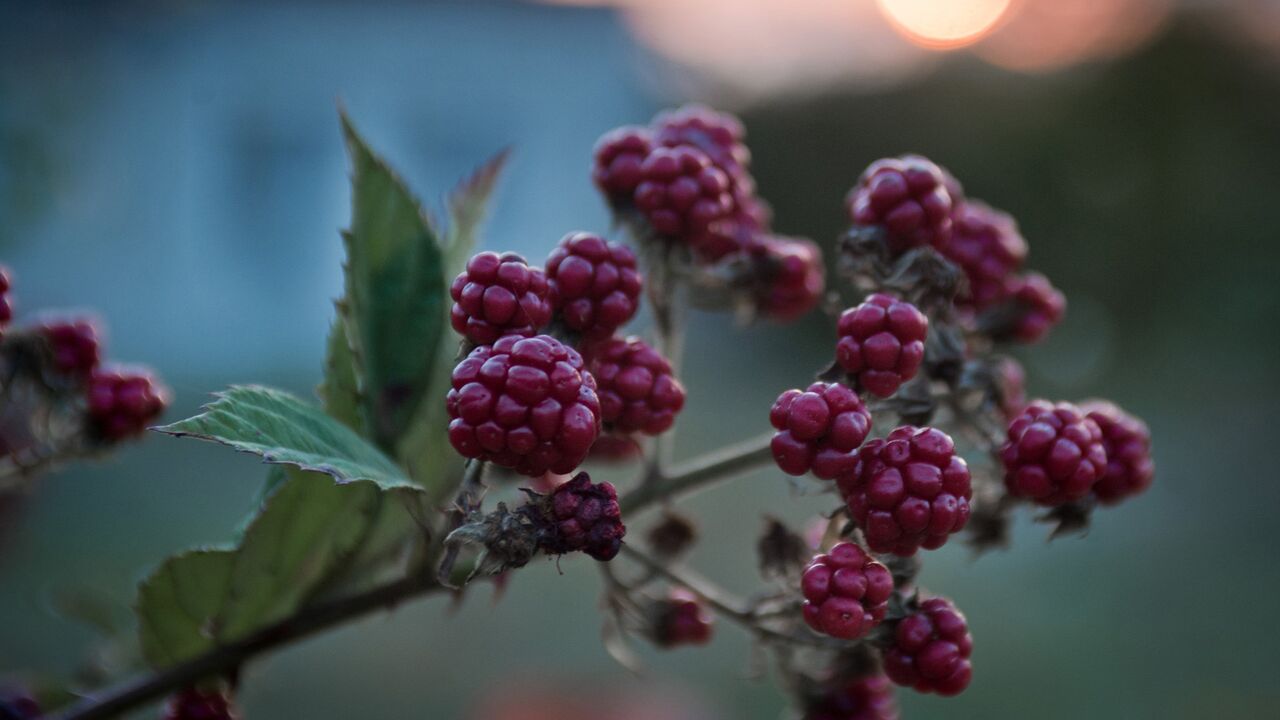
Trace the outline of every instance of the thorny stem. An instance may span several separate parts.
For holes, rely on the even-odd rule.
[[[282,621],[264,628],[245,638],[219,647],[176,666],[126,682],[114,688],[87,697],[59,714],[50,716],[50,720],[105,720],[211,677],[229,675],[257,655],[376,611],[390,609],[407,600],[447,590],[428,574],[421,574],[395,580],[357,595],[313,605]]]
[[[631,516],[658,501],[689,493],[717,481],[724,480],[772,462],[772,455],[770,449],[771,433],[749,439],[676,466],[655,481],[642,484],[622,497],[619,503],[624,515]]]

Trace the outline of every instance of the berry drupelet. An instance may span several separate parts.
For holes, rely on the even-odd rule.
[[[884,438],[869,441],[859,450],[857,465],[853,472],[838,478],[839,487],[852,515],[865,534],[867,543],[873,551],[904,556],[914,555],[921,547],[932,550],[941,547],[951,535],[963,529],[969,519],[972,494],[970,473],[964,460],[956,455],[953,440],[939,429],[901,426]]]
[[[540,269],[530,267],[522,256],[514,253],[481,252],[470,259],[465,269],[453,282],[450,293],[454,301],[451,311],[451,322],[454,330],[476,345],[492,344],[502,337],[510,335],[525,337],[534,335],[551,321],[553,309],[547,279]]]
[[[639,305],[642,281],[634,253],[624,245],[609,242],[598,236],[586,233],[574,233],[565,237],[551,253],[546,263],[546,273],[555,310],[564,326],[590,340],[606,338],[634,316]]]
[[[656,435],[668,430],[685,403],[685,389],[674,376],[670,362],[656,350],[638,338],[631,337],[626,339],[612,338],[592,351],[590,369],[597,382],[603,424],[609,431],[617,433],[640,433]]]
[[[890,251],[895,255],[916,247],[931,246],[940,249],[946,246],[952,234],[952,199],[946,187],[945,177],[939,167],[924,157],[908,155],[900,158],[887,158],[878,160],[868,167],[850,193],[847,202],[849,213],[854,223],[864,226],[878,226],[884,229]]]
[[[848,373],[856,378],[859,387],[881,398],[890,396],[905,382],[916,376],[924,357],[924,342],[928,328],[928,319],[914,305],[885,294],[871,294],[862,304],[844,311],[837,323],[836,361]]]
[[[1041,399],[1029,404],[1008,426],[1007,440],[999,451],[1005,470],[1005,485],[1010,495],[1031,500],[1044,506],[1055,506],[1085,498],[1107,470],[1108,458],[1101,429],[1096,421],[1086,416],[1082,410],[1069,403],[1051,404]]]
[[[815,382],[804,391],[796,389],[786,391],[779,396],[770,411],[770,422],[777,431],[771,442],[772,453],[779,468],[790,475],[801,475],[811,471],[819,478],[831,480],[853,471],[858,459],[858,449],[871,429],[871,416],[855,392],[840,384]]]
[[[530,477],[550,472],[569,473],[584,460],[600,430],[600,406],[594,378],[585,370],[581,355],[551,336],[542,335],[529,338],[506,336],[492,345],[479,346],[455,367],[446,403],[451,420],[448,431],[451,444],[463,457],[484,459]]]
[[[921,604],[918,610],[900,621],[894,630],[893,645],[884,652],[884,666],[886,674],[896,684],[913,688],[920,692],[951,696],[959,694],[968,686],[972,673],[970,660],[972,641],[965,618],[948,599],[939,597],[927,600]]]
[[[1151,456],[1151,442],[1149,429],[1143,421],[1129,414],[1114,404],[1106,401],[1091,401],[1081,405],[1081,410],[1099,426],[1107,458],[1106,468],[1101,478],[1093,487],[1093,493],[1103,504],[1113,504],[1144,491],[1151,485],[1154,475],[1154,466]]]
[[[807,624],[815,631],[841,639],[852,640],[862,637],[883,620],[894,585],[890,572],[884,565],[874,560],[859,546],[850,542],[840,542],[825,553],[814,557],[803,573],[801,587],[804,598],[803,616]]]

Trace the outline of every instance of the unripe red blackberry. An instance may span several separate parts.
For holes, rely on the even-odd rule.
[[[614,201],[631,202],[633,192],[642,180],[641,165],[653,147],[652,135],[647,128],[635,126],[625,126],[611,130],[599,139],[594,148],[592,178],[597,187]]]
[[[981,311],[1008,299],[1018,287],[1014,275],[1027,257],[1027,246],[1013,218],[978,201],[966,201],[953,210],[953,228],[951,240],[943,250],[944,254],[964,271],[967,279],[967,291],[957,298],[957,304]]]
[[[46,339],[52,352],[54,366],[58,372],[86,378],[98,365],[100,360],[100,343],[98,330],[93,321],[82,318],[49,320],[41,323],[39,329]]]
[[[689,104],[677,109],[659,113],[653,120],[655,143],[667,147],[692,146],[704,152],[718,167],[731,174],[746,170],[750,163],[750,151],[744,143],[745,131],[741,123],[736,117],[699,104]],[[755,189],[749,186],[748,192]]]
[[[672,427],[676,414],[684,407],[685,389],[674,376],[670,362],[656,350],[635,336],[624,339],[613,338],[592,349],[590,369],[597,382],[603,424],[612,432],[631,433],[635,431],[656,436]]]
[[[551,321],[553,308],[547,279],[540,269],[530,267],[522,256],[514,253],[499,254],[487,251],[473,256],[468,262],[465,270],[454,280],[450,290],[454,303],[450,312],[453,329],[476,345],[492,344],[501,337],[511,335],[526,337],[534,335]]]
[[[609,432],[603,430],[592,447],[589,455],[593,459],[605,462],[622,462],[639,457],[642,453],[642,449],[636,437],[632,434]]]
[[[762,316],[785,322],[796,319],[813,309],[821,299],[825,283],[823,262],[820,248],[813,241],[775,236],[764,236],[757,245],[753,255],[761,274],[757,298],[757,307]]]
[[[12,306],[9,294],[11,286],[9,273],[7,268],[0,266],[0,332],[12,319]]]
[[[654,641],[661,647],[670,648],[682,645],[704,645],[710,641],[714,626],[714,616],[708,611],[699,597],[683,588],[674,588],[669,594],[657,607],[653,628]]]
[[[803,573],[801,587],[804,597],[803,616],[807,624],[816,631],[837,638],[850,640],[862,637],[883,620],[894,585],[890,571],[853,542],[840,542],[825,553],[814,557]]]
[[[548,472],[570,473],[584,460],[600,430],[600,407],[595,380],[584,368],[583,360],[578,352],[549,336],[542,335],[529,338],[506,336],[491,345],[478,346],[455,367],[446,404],[451,420],[448,431],[451,444],[463,457],[483,459],[530,477]]]
[[[183,690],[170,697],[164,709],[163,720],[236,720],[239,716],[227,694],[220,691],[206,691],[191,687]]]
[[[1151,457],[1150,434],[1148,427],[1142,420],[1129,414],[1114,404],[1106,401],[1091,401],[1081,405],[1081,410],[1099,426],[1107,458],[1107,465],[1102,477],[1093,487],[1093,494],[1104,504],[1114,504],[1126,498],[1143,492],[1151,485],[1154,474],[1154,465]]]
[[[879,397],[887,397],[896,392],[900,385],[916,376],[924,356],[924,342],[928,328],[928,319],[914,305],[885,294],[876,293],[870,296],[858,306],[845,310],[838,321],[837,332],[836,358],[841,367],[850,374],[856,376],[859,387]]]
[[[713,223],[730,217],[735,209],[729,176],[702,151],[688,145],[674,148],[659,148],[650,153],[641,166],[642,181],[636,188],[634,198],[636,207],[645,215],[655,232],[694,245]]]
[[[931,246],[942,249],[950,239],[952,231],[952,199],[946,187],[945,177],[939,167],[922,156],[909,155],[901,157],[877,160],[866,169],[849,195],[847,202],[850,215],[855,223],[865,226],[881,226],[885,231],[890,251],[896,255],[914,247]]]
[[[875,552],[911,556],[921,547],[932,550],[941,547],[950,535],[963,529],[969,518],[972,493],[970,473],[964,460],[956,455],[953,440],[939,429],[903,426],[894,430],[886,438],[869,440],[859,451],[857,465],[853,472],[838,478],[839,487],[853,517],[863,530],[868,546]]]
[[[1023,312],[1016,322],[1013,331],[1014,336],[1022,342],[1033,343],[1042,339],[1063,318],[1066,308],[1066,300],[1064,295],[1052,285],[1044,275],[1037,273],[1030,273],[1015,281],[1012,298],[1021,307]]]
[[[571,480],[558,486],[548,498],[547,518],[551,523],[551,531],[543,538],[542,547],[547,553],[560,554],[579,550],[597,560],[608,561],[617,555],[626,532],[621,515],[614,486],[607,482],[592,483],[588,473],[579,473]]]
[[[839,384],[815,382],[804,391],[792,389],[781,394],[770,409],[770,422],[778,430],[771,442],[772,453],[778,466],[784,473],[800,475],[810,471],[819,478],[830,480],[852,472],[857,464],[858,449],[871,429],[871,416],[858,396],[849,388]]]
[[[586,233],[572,233],[564,238],[551,253],[546,264],[546,273],[555,309],[564,325],[589,340],[607,337],[633,317],[638,307],[642,284],[634,253],[624,245],[609,242],[598,236]]]
[[[156,380],[146,370],[112,369],[95,369],[89,377],[88,397],[88,418],[94,434],[106,441],[119,441],[139,434],[163,412],[169,401],[167,389]]]
[[[1008,426],[1007,440],[999,452],[1005,468],[1005,484],[1010,495],[1028,499],[1045,506],[1055,506],[1083,498],[1088,495],[1107,470],[1108,459],[1101,429],[1096,421],[1087,417],[1081,409],[1069,403],[1050,404],[1042,399],[1029,404]]]
[[[892,687],[887,677],[879,673],[845,681],[836,685],[815,700],[805,709],[804,720],[898,720],[899,714]]]
[[[899,621],[895,629],[892,647],[884,652],[884,666],[886,674],[896,684],[913,688],[920,692],[951,696],[959,694],[968,686],[972,673],[970,660],[972,641],[965,618],[948,599],[939,597],[927,600],[921,604],[918,611]]]

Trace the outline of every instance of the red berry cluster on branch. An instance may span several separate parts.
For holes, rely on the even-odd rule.
[[[837,329],[839,338],[836,348],[836,358],[841,367],[856,378],[860,387],[881,398],[890,396],[905,382],[916,376],[924,357],[924,343],[929,321],[915,306],[887,295],[878,293],[870,296],[861,304],[844,312],[839,319]]]
[[[66,374],[87,377],[98,367],[100,346],[97,326],[91,320],[80,318],[61,320],[48,320],[41,323],[39,329],[47,339],[53,355],[53,362],[58,371]]]
[[[161,413],[168,403],[167,391],[146,370],[121,368],[94,369],[89,381],[88,398],[88,410],[95,432],[107,441],[117,441],[139,434]]]
[[[1112,403],[1105,401],[1092,401],[1082,404],[1080,409],[1099,426],[1107,459],[1106,469],[1093,488],[1094,495],[1105,504],[1113,504],[1144,491],[1150,486],[1154,475],[1154,465],[1150,455],[1150,433],[1145,423]]]
[[[863,636],[884,619],[888,600],[895,586],[889,570],[854,543],[843,542],[834,546],[826,553],[816,556],[805,569],[801,582],[801,590],[804,597],[803,616],[807,624],[818,632],[838,638],[852,640]]]
[[[777,430],[771,441],[772,454],[780,469],[791,475],[802,475],[809,471],[824,479],[835,479],[853,470],[857,461],[857,450],[871,429],[871,416],[855,392],[839,384],[816,382],[803,391],[794,389],[781,393],[770,411],[770,422]]]
[[[604,425],[612,433],[638,433],[656,435],[668,431],[685,402],[685,390],[674,376],[670,361],[637,337],[624,338],[612,338],[592,351],[590,368],[597,381]]]
[[[634,253],[627,247],[588,233],[573,233],[563,238],[546,261],[546,275],[550,284],[555,312],[568,329],[581,334],[587,341],[607,338],[634,316],[638,308],[642,282]]]
[[[476,345],[492,344],[502,337],[512,335],[528,337],[536,334],[552,320],[552,303],[547,278],[541,270],[529,267],[524,258],[514,253],[482,252],[470,258],[464,271],[454,281],[450,290],[454,303],[450,314],[453,329]]]
[[[705,645],[711,640],[714,627],[714,617],[707,609],[699,597],[691,592],[682,588],[675,588],[657,605],[653,630],[654,641],[660,647],[671,648],[683,645]]]
[[[11,284],[8,269],[0,265],[0,334],[4,329],[13,318],[12,302],[9,295]]]
[[[803,720],[897,720],[899,716],[897,704],[890,681],[883,674],[873,674],[859,677],[836,684],[811,701],[806,708]]]
[[[1055,506],[1085,498],[1106,471],[1108,460],[1101,430],[1096,422],[1070,403],[1051,404],[1041,399],[1029,404],[1009,425],[1006,442],[999,451],[1006,471],[1005,480],[1008,491],[1013,496],[1028,499],[1045,506]]]
[[[970,659],[972,643],[965,618],[948,599],[938,597],[922,602],[918,610],[899,621],[895,627],[892,646],[884,653],[885,672],[894,683],[913,688],[920,692],[950,696],[958,694],[968,686],[972,675]]]
[[[847,199],[849,215],[855,223],[865,226],[879,226],[885,230],[890,249],[896,253],[922,246],[944,247],[951,238],[953,200],[947,188],[943,171],[930,161],[918,155],[876,160],[863,174]]]

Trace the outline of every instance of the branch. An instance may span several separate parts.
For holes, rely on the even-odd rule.
[[[732,477],[772,462],[770,446],[772,434],[767,434],[741,442],[676,466],[670,473],[654,482],[643,483],[621,498],[620,505],[624,515],[635,514],[657,501],[694,491],[712,483]]]
[[[446,590],[428,573],[393,581],[360,594],[311,606],[280,622],[262,629],[238,641],[218,647],[181,664],[128,681],[95,696],[90,696],[58,714],[50,715],[50,720],[107,720],[210,677],[227,675],[257,655],[378,610],[389,609],[406,600]]]

